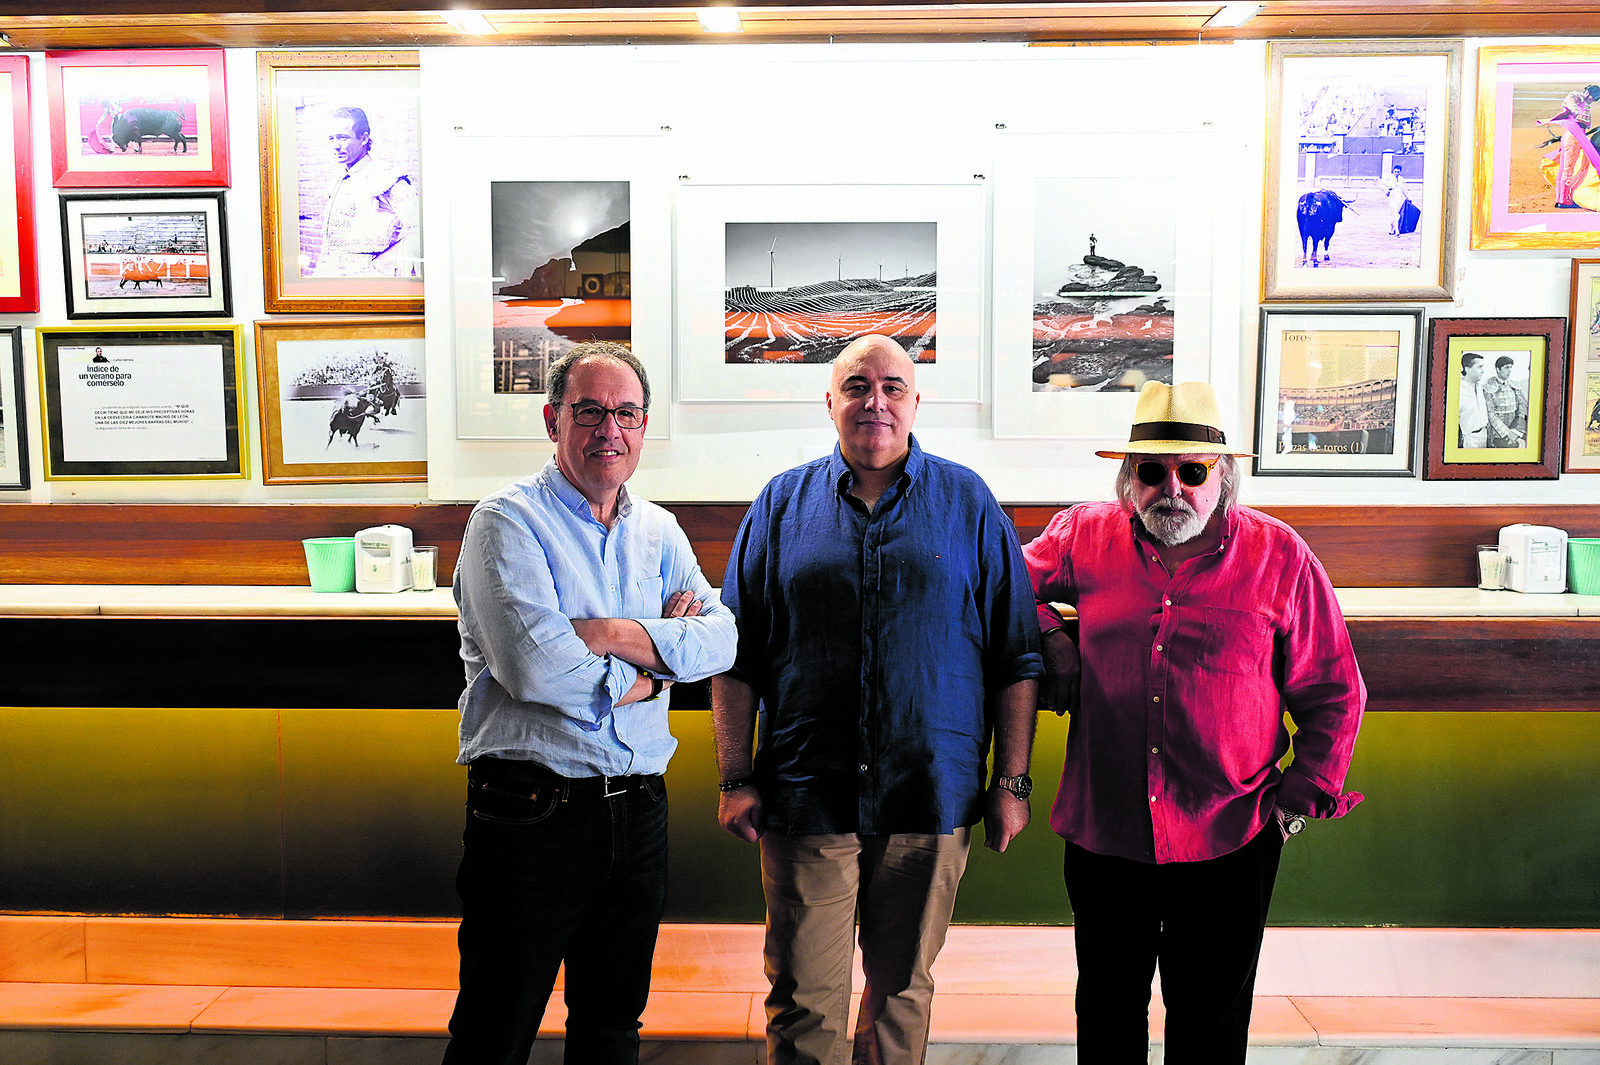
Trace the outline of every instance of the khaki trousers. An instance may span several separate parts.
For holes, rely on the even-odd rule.
[[[944,944],[958,886],[967,861],[970,828],[952,834],[842,835],[789,836],[768,832],[760,840],[767,919],[765,967],[772,988],[766,1000],[769,1065],[920,1065],[925,1057],[934,984],[930,967]],[[865,984],[853,1044],[848,1034],[853,949],[858,915]]]

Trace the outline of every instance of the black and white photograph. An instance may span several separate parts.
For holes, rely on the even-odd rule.
[[[426,461],[426,386],[424,348],[420,323],[410,320],[258,321],[256,327],[265,483],[301,483],[423,479]]]
[[[726,311],[725,358],[730,365],[766,365],[786,363],[831,363],[842,348],[859,336],[875,333],[894,337],[918,363],[936,363],[938,226],[931,222],[728,222],[725,229]]]
[[[353,91],[308,95],[294,108],[301,278],[422,278],[422,241],[420,219],[419,107],[417,99]]]
[[[60,199],[68,317],[73,319],[220,316],[231,314],[231,285],[223,192],[199,192],[190,194],[134,193],[103,195],[63,194]]]
[[[631,344],[631,274],[630,183],[625,181],[496,181],[490,183],[490,208],[493,320],[493,393],[544,393],[547,366],[576,343],[595,339]]]
[[[1270,145],[1266,298],[1439,298],[1451,279],[1443,275],[1443,235],[1450,230],[1454,114],[1452,86],[1459,73],[1459,51],[1435,47],[1436,55],[1411,55],[1388,48],[1381,54],[1366,54],[1358,47],[1273,45],[1275,105],[1269,110],[1274,128]]]
[[[272,312],[421,313],[424,275],[420,207],[422,197],[420,71],[417,52],[375,50],[358,52],[259,52],[257,66],[266,310]]]
[[[1172,384],[1175,326],[1176,216],[1181,200],[1177,178],[1041,178],[1036,182],[1031,387],[1034,392],[1080,391],[1137,392],[1147,380]],[[1103,206],[1120,198],[1139,205],[1138,211],[1106,211]]]

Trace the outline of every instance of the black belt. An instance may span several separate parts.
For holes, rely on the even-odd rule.
[[[468,767],[469,783],[503,792],[530,797],[547,788],[558,789],[558,799],[579,801],[615,797],[623,795],[648,783],[661,781],[660,774],[639,774],[615,776],[568,777],[557,774],[541,765],[527,760],[507,759],[484,755],[474,759]]]

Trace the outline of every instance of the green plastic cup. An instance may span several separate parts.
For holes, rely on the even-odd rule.
[[[306,555],[311,587],[317,592],[349,592],[355,590],[355,553],[353,537],[323,537],[302,540]]]
[[[1568,538],[1568,590],[1575,593],[1590,595],[1600,595],[1600,538]]]

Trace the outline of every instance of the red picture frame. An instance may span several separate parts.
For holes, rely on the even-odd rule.
[[[0,312],[34,313],[39,310],[38,277],[34,213],[28,57],[24,55],[0,56],[0,131],[0,154],[5,151],[5,141],[9,138],[12,164],[9,175],[0,173],[0,202],[13,201],[16,210],[14,226],[0,208]]]
[[[53,180],[56,188],[225,187],[230,185],[224,53],[221,49],[48,52],[46,56]]]
[[[1560,473],[1567,370],[1567,318],[1436,318],[1431,320],[1426,436],[1425,480],[1509,480],[1556,479]],[[1482,440],[1469,440],[1464,432],[1462,390],[1468,380],[1485,380],[1503,360],[1514,384],[1519,373],[1525,410],[1521,432],[1512,443],[1497,442],[1491,429]],[[1470,364],[1482,364],[1473,372]]]

